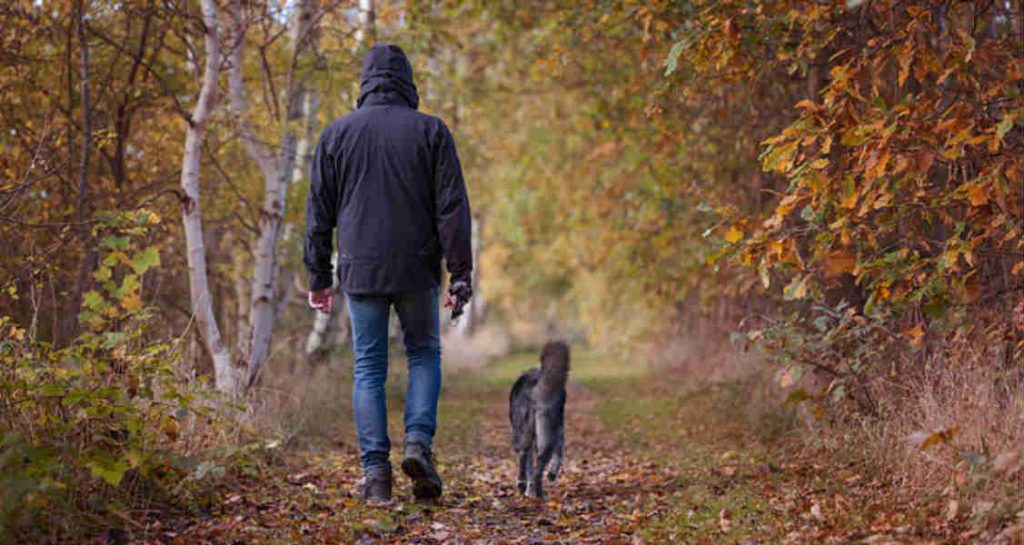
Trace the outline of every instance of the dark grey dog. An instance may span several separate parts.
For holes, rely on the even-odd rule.
[[[540,367],[523,373],[511,388],[509,414],[512,430],[512,443],[519,456],[518,488],[521,493],[537,498],[543,498],[542,476],[547,465],[554,458],[552,466],[546,476],[553,482],[559,474],[564,454],[564,413],[566,398],[566,385],[569,368],[569,348],[564,342],[556,341],[545,344],[540,359]]]

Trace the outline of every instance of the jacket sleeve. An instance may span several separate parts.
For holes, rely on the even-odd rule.
[[[340,184],[335,167],[334,158],[328,149],[327,133],[325,129],[317,146],[311,167],[310,186],[307,199],[306,212],[307,226],[304,247],[304,262],[309,275],[309,291],[318,291],[331,287],[333,283],[333,273],[331,261],[333,246],[333,235],[337,224],[338,202],[340,191]]]
[[[462,281],[470,286],[473,261],[471,245],[471,213],[460,163],[456,150],[454,140],[449,130],[442,123],[435,170],[435,190],[436,222],[442,248],[452,283]]]

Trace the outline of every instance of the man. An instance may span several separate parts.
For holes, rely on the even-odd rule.
[[[456,316],[471,296],[471,224],[469,204],[452,135],[441,120],[418,112],[418,97],[410,63],[399,46],[377,44],[365,58],[357,109],[325,127],[316,150],[307,205],[305,261],[310,277],[309,305],[328,313],[332,305],[332,234],[338,228],[337,277],[348,301],[355,357],[353,401],[363,473],[359,492],[367,502],[385,502],[391,498],[392,479],[384,386],[388,363],[388,318],[393,306],[401,323],[409,371],[406,401],[403,470],[413,481],[413,494],[420,499],[438,498],[443,487],[434,465],[432,447],[441,382],[438,291],[442,281],[441,256],[445,259],[452,280],[444,302]]]

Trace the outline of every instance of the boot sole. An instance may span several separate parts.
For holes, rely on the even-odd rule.
[[[406,458],[402,463],[403,472],[413,480],[413,494],[418,499],[435,499],[441,496],[442,492],[442,487],[436,474],[436,472],[432,472],[426,465],[413,458]]]

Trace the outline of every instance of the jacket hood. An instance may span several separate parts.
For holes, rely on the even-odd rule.
[[[364,105],[383,104],[389,105],[402,104],[414,109],[418,108],[419,99],[413,76],[412,67],[403,50],[398,45],[378,44],[373,47],[365,57],[361,81],[360,95],[357,102],[357,108]]]

